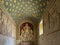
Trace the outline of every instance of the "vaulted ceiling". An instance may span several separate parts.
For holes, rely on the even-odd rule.
[[[34,17],[34,21],[36,19],[38,19],[38,21],[43,14],[46,7],[50,1],[51,0],[1,0],[6,9],[10,14],[15,21],[17,22],[21,20],[22,19],[28,19],[28,18],[32,19],[32,21]],[[32,18],[30,18],[30,17],[31,17]]]

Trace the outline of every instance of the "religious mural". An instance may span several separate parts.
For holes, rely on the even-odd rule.
[[[25,22],[27,23],[23,23],[20,27],[20,40],[23,41],[31,41],[33,38],[34,32],[33,25],[31,23]]]

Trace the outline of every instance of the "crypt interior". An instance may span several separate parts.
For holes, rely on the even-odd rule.
[[[0,45],[60,45],[60,0],[0,0]]]

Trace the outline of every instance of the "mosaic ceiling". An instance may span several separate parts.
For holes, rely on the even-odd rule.
[[[40,18],[41,15],[43,15],[44,11],[50,0],[1,0],[4,5],[5,6],[7,11],[8,11],[15,21],[19,20],[23,17],[31,17]]]

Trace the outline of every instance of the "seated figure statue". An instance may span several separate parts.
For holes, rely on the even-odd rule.
[[[22,30],[21,33],[21,40],[26,41],[32,40],[33,36],[33,32],[31,28],[30,28],[28,24],[25,24],[25,25]]]

